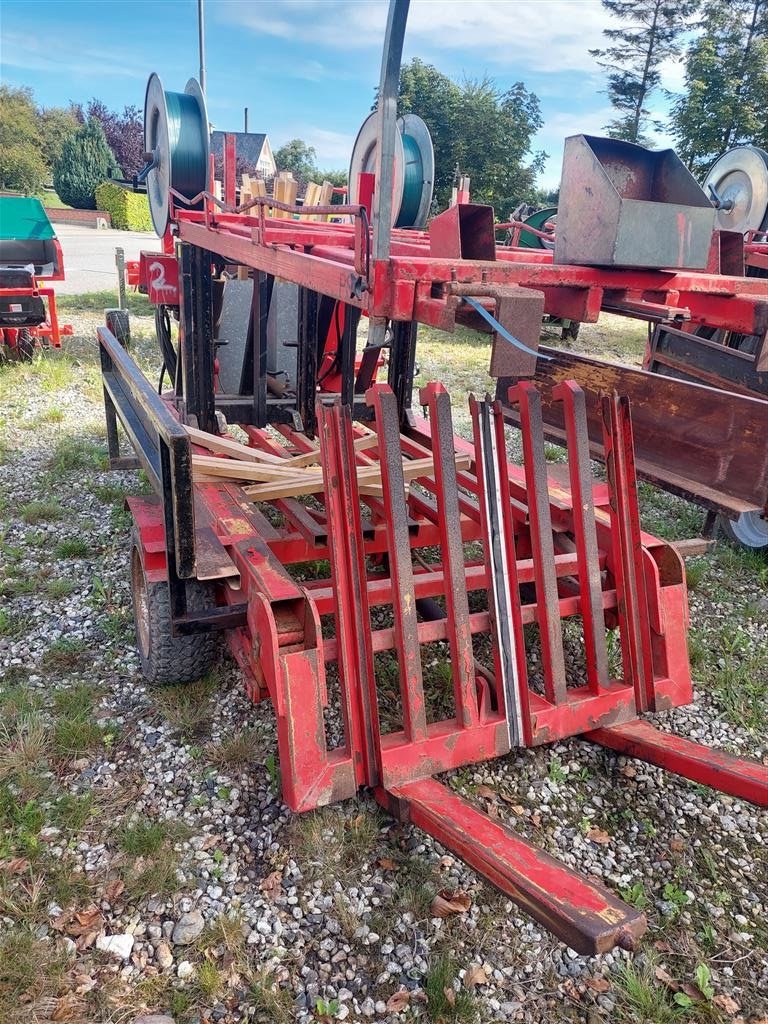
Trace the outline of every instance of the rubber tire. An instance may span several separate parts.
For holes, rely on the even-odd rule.
[[[209,672],[219,658],[221,646],[219,632],[193,634],[186,636],[173,636],[171,630],[170,600],[167,582],[147,582],[142,565],[138,537],[134,532],[131,547],[131,591],[137,638],[137,648],[143,675],[150,686],[157,687],[195,682]],[[188,611],[199,611],[215,605],[211,587],[196,580],[186,582]],[[146,595],[145,628],[140,625],[142,614],[139,605],[142,596],[137,592],[142,586]]]
[[[577,321],[570,321],[568,325],[562,327],[561,336],[561,340],[566,342],[570,340],[575,341],[577,340],[581,324]]]
[[[733,521],[724,516],[718,516],[718,525],[721,532],[734,544],[755,551],[764,551],[768,556],[768,530],[766,530],[764,541],[762,526],[759,530],[756,523],[750,522],[750,513],[744,513],[743,528],[738,520]],[[760,520],[761,525],[764,520]]]
[[[35,350],[35,340],[28,328],[20,328],[17,337],[17,357],[20,361],[27,362],[31,362],[34,356]]]

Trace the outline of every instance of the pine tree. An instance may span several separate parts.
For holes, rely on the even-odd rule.
[[[691,45],[685,61],[685,92],[672,107],[672,126],[681,156],[695,173],[702,173],[725,151],[737,145],[753,144],[768,150],[768,0],[709,0],[704,11],[702,34]]]
[[[652,94],[659,88],[661,79],[659,68],[662,62],[678,52],[680,37],[687,24],[687,20],[698,5],[697,0],[603,0],[603,6],[613,15],[625,23],[621,28],[603,30],[611,45],[601,49],[589,50],[600,66],[608,71],[608,97],[619,115],[605,127],[610,137],[648,144],[647,130],[662,127],[649,105]]]
[[[95,205],[95,188],[108,178],[120,174],[120,170],[106,140],[102,126],[96,118],[90,118],[82,128],[63,143],[60,156],[54,167],[53,175],[54,187],[62,201],[73,207],[81,209],[93,209]]]

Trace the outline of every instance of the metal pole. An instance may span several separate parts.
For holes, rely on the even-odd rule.
[[[126,309],[125,257],[123,248],[117,247],[115,251],[117,273],[118,279],[119,307],[122,311]]]
[[[199,59],[200,63],[199,72],[199,84],[204,97],[206,96],[205,48],[204,9],[204,0],[198,0],[198,20],[199,42]]]
[[[377,110],[377,142],[375,172],[375,188],[373,206],[373,230],[372,253],[374,262],[389,259],[392,223],[392,203],[393,169],[400,70],[404,37],[410,0],[390,0],[382,60]],[[386,331],[386,319],[371,316],[369,325],[368,346],[377,347],[384,345]]]
[[[247,135],[248,131],[248,107],[244,107],[244,131]]]

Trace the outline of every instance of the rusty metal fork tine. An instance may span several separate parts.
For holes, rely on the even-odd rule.
[[[623,665],[626,682],[634,684],[636,707],[641,712],[654,709],[655,701],[653,682],[651,641],[638,506],[633,442],[628,398],[614,393],[603,398],[601,407],[603,426],[605,457],[610,494],[613,547],[613,569],[616,580]]]
[[[420,391],[420,403],[428,407],[433,441],[434,474],[443,564],[446,577],[445,597],[447,617],[449,625],[448,636],[452,663],[457,721],[466,728],[478,724],[479,716],[464,560],[450,398],[442,384],[430,383]]]
[[[529,499],[529,512],[536,593],[536,616],[540,631],[545,692],[548,702],[559,704],[567,700],[566,679],[551,517],[544,447],[543,425],[540,394],[529,380],[510,387],[508,395],[510,403],[519,403],[526,486]]]
[[[399,418],[396,396],[386,384],[375,384],[366,393],[366,403],[374,409],[378,435],[384,505],[388,513],[385,519],[388,555],[393,585],[393,608],[399,666],[404,731],[411,742],[427,738],[427,729],[415,593],[400,440]]]
[[[336,624],[340,686],[347,743],[351,755],[358,784],[379,785],[381,778],[379,718],[373,659],[364,550],[350,408],[337,399],[331,405],[317,401],[317,415],[328,524],[328,545],[332,579],[336,596]]]
[[[568,463],[574,518],[574,528],[577,554],[582,617],[584,630],[587,680],[591,690],[597,694],[608,682],[609,678],[595,516],[591,477],[585,396],[583,390],[572,381],[563,381],[552,390],[553,399],[562,401],[568,451]]]

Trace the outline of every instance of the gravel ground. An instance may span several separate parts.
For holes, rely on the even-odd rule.
[[[135,473],[107,473],[93,332],[99,314],[69,314],[77,329],[64,358],[49,354],[30,367],[0,366],[0,424],[5,453],[0,472],[3,530],[0,560],[0,1021],[229,1022],[242,1021],[523,1022],[765,1022],[768,1013],[767,818],[749,805],[576,740],[459,770],[444,780],[572,866],[604,881],[648,914],[651,926],[639,953],[583,958],[555,940],[425,834],[384,817],[369,796],[299,817],[281,804],[272,707],[249,703],[230,661],[199,684],[149,695],[143,684],[134,647],[127,568],[128,521],[122,497],[144,486]],[[764,706],[768,676],[767,565],[721,544],[689,567],[696,704],[658,717],[662,728],[768,759]],[[645,524],[671,536],[692,535],[701,516],[684,503],[643,487]],[[445,889],[457,893],[461,913],[433,918],[432,900]],[[425,343],[422,373],[433,373],[438,346]],[[450,380],[457,397],[468,390],[457,369]],[[138,318],[135,337],[151,326]]]

